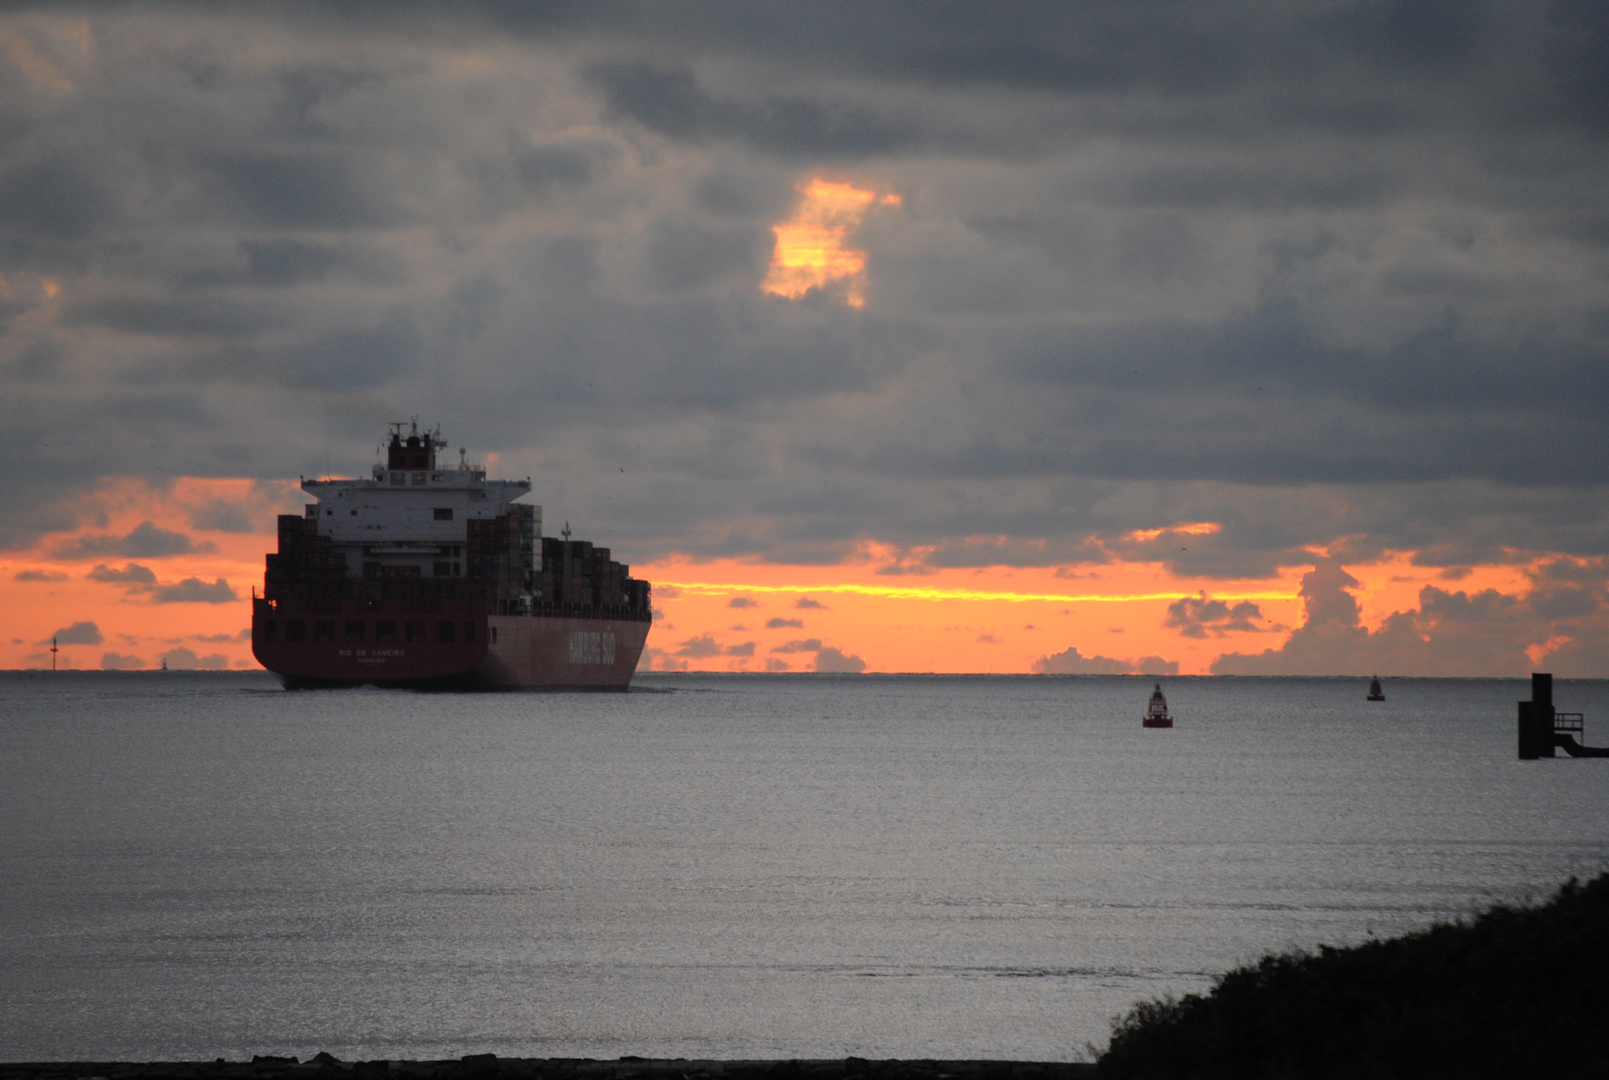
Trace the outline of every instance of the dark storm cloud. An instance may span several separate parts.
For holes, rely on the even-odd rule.
[[[136,563],[128,563],[120,570],[104,564],[98,564],[86,575],[87,579],[105,583],[154,586],[157,580],[153,571],[146,567]]]
[[[1269,630],[1257,604],[1250,601],[1241,601],[1231,605],[1225,601],[1211,599],[1204,594],[1198,597],[1187,597],[1170,604],[1164,625],[1176,629],[1184,637],[1206,638],[1209,634],[1220,637],[1229,632],[1252,632]]]
[[[771,96],[750,103],[716,100],[703,92],[690,69],[664,70],[646,64],[605,64],[591,69],[590,78],[602,89],[610,111],[659,133],[693,143],[714,139],[732,139],[793,157],[837,157],[887,153],[908,147],[917,134],[877,115],[866,106]]]
[[[241,154],[217,156],[204,166],[222,189],[222,198],[236,204],[244,220],[253,226],[365,229],[400,223],[402,215],[374,185],[375,164],[334,151],[291,154]]]
[[[88,236],[107,216],[109,199],[92,164],[53,156],[45,160],[17,162],[0,173],[0,243],[21,253],[53,241],[74,240]]]
[[[159,586],[152,591],[152,600],[157,603],[199,603],[216,604],[233,603],[239,601],[239,596],[226,580],[220,578],[209,584],[197,578],[188,578],[170,585]]]
[[[54,643],[62,645],[92,645],[104,643],[104,638],[96,623],[92,621],[81,621],[56,631],[47,639],[40,643]]]
[[[18,7],[0,18],[10,48],[0,70],[0,364],[10,395],[0,461],[9,506],[0,544],[80,524],[79,497],[105,473],[277,476],[365,470],[385,421],[416,413],[537,485],[536,499],[637,561],[675,551],[831,564],[871,538],[904,552],[890,568],[1077,564],[1138,557],[1204,576],[1256,575],[1310,562],[1315,544],[1359,560],[1402,549],[1447,570],[1549,550],[1591,557],[1609,549],[1603,414],[1608,408],[1609,18],[1590,2],[1545,6],[1372,2],[1331,4],[740,4],[379,5]],[[795,302],[761,293],[776,222],[792,211],[801,179],[825,166],[833,177],[899,196],[849,242],[866,254],[866,308],[817,292]],[[84,559],[154,558],[96,533]],[[215,506],[195,527],[237,528],[252,519]],[[1141,535],[1185,522],[1218,523],[1212,535]],[[1584,602],[1560,583],[1546,601],[1562,612]]]
[[[86,535],[58,548],[51,554],[58,559],[82,559],[107,555],[128,556],[138,558],[157,558],[217,551],[216,545],[209,541],[197,543],[187,534],[164,529],[147,520],[123,536],[108,534]]]
[[[338,253],[326,245],[283,239],[271,240],[241,240],[241,246],[248,259],[248,274],[251,279],[267,284],[286,285],[309,281],[321,281],[333,270],[342,265],[343,260]]]

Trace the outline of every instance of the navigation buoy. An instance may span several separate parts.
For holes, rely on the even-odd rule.
[[[1168,710],[1166,699],[1157,682],[1150,697],[1147,709],[1142,722],[1144,728],[1173,728],[1173,720]]]

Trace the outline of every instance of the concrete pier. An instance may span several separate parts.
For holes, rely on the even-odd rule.
[[[1553,735],[1555,711],[1552,698],[1552,675],[1548,673],[1532,673],[1532,700],[1518,702],[1518,756],[1523,761],[1555,756],[1555,745]]]
[[[1560,713],[1555,709],[1552,693],[1552,675],[1548,673],[1532,673],[1532,700],[1518,702],[1518,756],[1522,761],[1554,757],[1556,748],[1562,748],[1570,757],[1609,757],[1609,747],[1593,747],[1584,745],[1575,736],[1584,736],[1584,719],[1581,713]]]

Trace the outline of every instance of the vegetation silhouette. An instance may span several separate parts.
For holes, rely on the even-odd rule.
[[[1600,1074],[1609,1066],[1609,1039],[1602,1024],[1609,998],[1609,877],[1607,872],[1582,885],[1573,878],[1539,907],[1496,906],[1477,917],[1388,940],[1272,956],[1226,973],[1208,994],[1141,1003],[1114,1022],[1111,1044],[1096,1064],[1101,1080],[1377,1077],[1548,1077]]]

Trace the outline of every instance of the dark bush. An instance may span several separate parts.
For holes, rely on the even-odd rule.
[[[1609,933],[1609,878],[1606,873],[1581,886],[1573,879],[1541,908],[1495,907],[1475,919],[1350,948],[1274,956],[1225,974],[1208,994],[1140,1004],[1115,1023],[1111,1044],[1098,1061],[1098,1076],[1114,1080],[1184,1078],[1323,1078],[1552,1077],[1609,1075]]]

